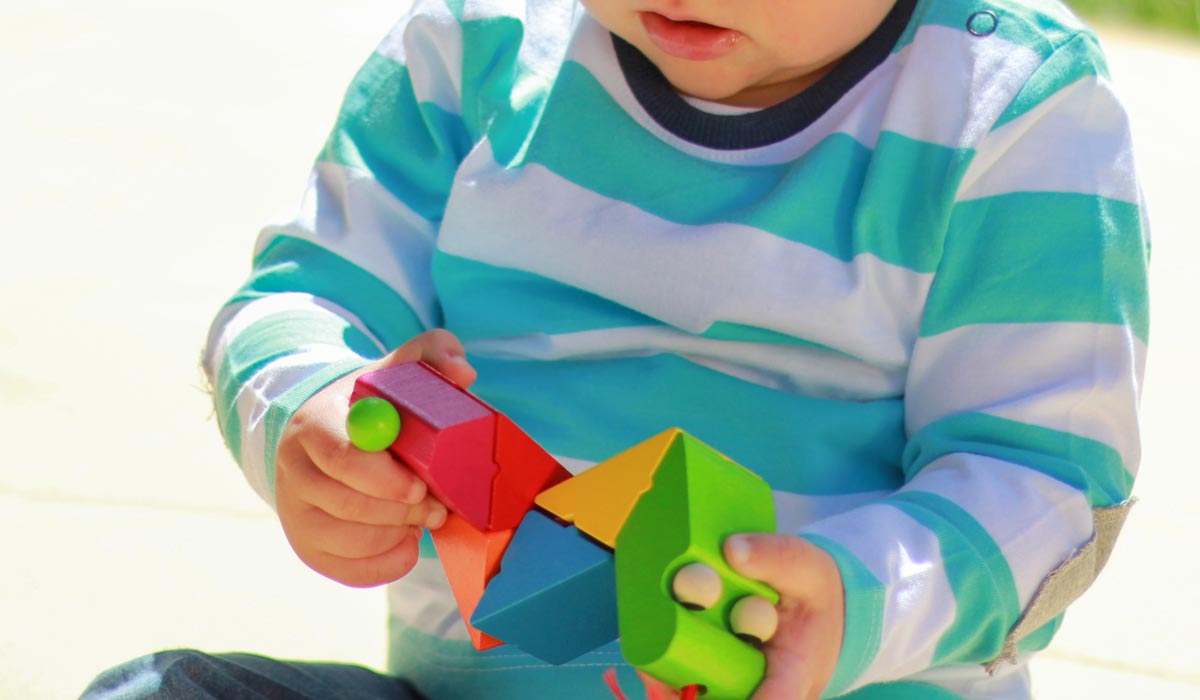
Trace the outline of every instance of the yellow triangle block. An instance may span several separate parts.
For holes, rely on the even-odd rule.
[[[614,549],[617,535],[640,497],[651,488],[654,474],[668,448],[682,433],[678,428],[672,428],[642,442],[543,492],[536,497],[535,504],[561,519],[573,523],[578,529],[609,547]]]

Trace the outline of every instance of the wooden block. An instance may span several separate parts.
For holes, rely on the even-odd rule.
[[[489,528],[493,481],[499,469],[494,460],[494,451],[497,413],[472,395],[454,384],[424,363],[411,362],[363,374],[357,381],[351,399],[352,403],[365,396],[378,396],[391,402],[400,413],[401,427],[399,435],[389,450],[412,469],[429,487],[431,493],[450,509],[481,529]]]
[[[472,625],[469,621],[483,594],[487,584],[499,570],[502,557],[514,534],[513,530],[483,532],[460,516],[451,513],[441,528],[430,531],[441,562],[476,650],[492,648],[504,644],[501,640],[485,633]]]
[[[472,625],[548,663],[561,664],[594,650],[616,639],[618,633],[613,560],[611,552],[586,538],[574,527],[561,525],[538,511],[530,511],[517,530],[503,559],[499,573],[490,582],[471,619]]]
[[[686,433],[676,433],[654,471],[652,487],[639,498],[616,539],[615,562],[622,653],[630,664],[673,686],[704,685],[711,700],[741,700],[751,696],[764,675],[766,661],[757,647],[738,637],[729,620],[735,604],[747,596],[760,596],[772,605],[779,601],[778,593],[765,584],[738,575],[723,558],[722,544],[730,534],[775,531],[774,501],[770,486],[763,479]],[[698,561],[716,572],[721,580],[718,600],[701,610],[690,609],[676,600],[668,584],[681,569]]]
[[[534,504],[535,497],[547,488],[571,478],[571,473],[557,463],[554,458],[503,414],[496,414],[496,435],[494,460],[500,469],[493,484],[490,527],[494,529],[505,529],[517,527]]]
[[[677,429],[670,429],[639,444],[538,495],[535,504],[561,519],[571,523],[590,536],[611,548],[615,546],[617,536],[640,496],[651,488],[654,472],[666,451],[681,432]]]

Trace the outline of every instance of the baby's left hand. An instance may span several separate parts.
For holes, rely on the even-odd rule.
[[[730,537],[724,544],[724,554],[731,567],[746,577],[763,581],[780,593],[778,630],[762,650],[766,658],[765,677],[753,696],[753,700],[816,700],[832,677],[839,657],[845,620],[843,584],[840,571],[832,557],[822,549],[799,537],[776,534],[746,534]],[[678,697],[669,687],[641,673],[650,698],[664,699]]]

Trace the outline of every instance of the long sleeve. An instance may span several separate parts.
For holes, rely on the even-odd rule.
[[[847,628],[841,660],[828,695],[903,676],[915,681],[946,666],[983,664],[1002,671],[1001,661],[1046,646],[1065,607],[1087,587],[1103,565],[1126,510],[1139,459],[1138,404],[1148,330],[1148,233],[1131,157],[1130,133],[1124,112],[1113,95],[1093,38],[1080,33],[1049,56],[978,144],[960,185],[911,360],[905,391],[904,486],[888,497],[812,525],[801,533],[834,554],[846,580]]]
[[[387,37],[351,82],[333,131],[314,166],[298,217],[288,224],[265,228],[259,237],[249,279],[219,313],[211,329],[203,361],[213,389],[218,421],[228,446],[259,495],[273,503],[274,455],[282,431],[301,404],[327,384],[376,358],[424,330],[440,325],[440,311],[431,279],[430,262],[437,229],[457,166],[468,148],[458,92],[458,35],[449,9],[438,3],[420,3],[421,7]]]

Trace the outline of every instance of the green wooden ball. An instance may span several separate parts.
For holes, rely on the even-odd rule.
[[[386,450],[398,437],[401,427],[400,415],[396,408],[387,400],[377,397],[366,397],[356,401],[351,405],[347,418],[347,431],[350,441],[358,448],[364,451],[375,452]]]

